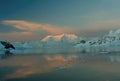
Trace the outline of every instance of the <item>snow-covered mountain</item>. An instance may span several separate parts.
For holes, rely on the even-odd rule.
[[[92,38],[88,40],[84,40],[87,42],[85,43],[80,43],[75,45],[75,48],[79,48],[77,49],[82,50],[80,49],[84,50],[82,49],[89,51],[93,51],[91,50],[96,51],[119,51],[120,47],[120,30],[115,30],[117,31],[111,31],[107,34],[102,37]]]
[[[59,35],[54,35],[56,36],[51,35],[47,36],[46,37],[41,40],[45,42],[54,41],[63,41],[72,42],[76,41],[78,37],[74,34],[61,34]]]
[[[69,34],[53,35],[49,35],[44,38],[41,40],[36,41],[20,42],[12,42],[12,43],[15,47],[18,52],[18,50],[22,51],[20,50],[24,51],[23,50],[25,51],[29,49],[29,50],[34,49],[39,49],[43,51],[47,51],[49,52],[48,50],[54,51],[54,49],[64,49],[64,47],[66,51],[68,47],[68,49],[71,48],[76,49],[82,51],[84,50],[88,52],[93,51],[93,52],[96,51],[119,51],[120,47],[120,30],[115,30],[117,31],[111,31],[107,34],[102,37],[97,37],[89,38],[83,37],[79,37],[74,34]],[[4,49],[5,48],[1,45],[0,44],[0,49]]]
[[[74,34],[60,34],[62,35],[57,35],[53,36],[51,35],[47,36],[41,40],[43,41],[41,42],[44,42],[44,47],[52,48],[50,47],[55,48],[61,48],[74,47],[74,46],[78,41],[78,37]]]

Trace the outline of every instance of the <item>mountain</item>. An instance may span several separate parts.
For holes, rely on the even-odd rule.
[[[53,36],[51,35],[47,36],[41,40],[43,41],[41,42],[44,42],[44,47],[47,47],[52,48],[50,47],[55,48],[62,48],[73,47],[74,44],[75,46],[76,42],[77,44],[78,38],[75,34],[60,34],[62,35],[57,35]]]
[[[16,49],[15,50],[16,53],[21,53],[23,52],[28,53],[29,51],[36,50],[37,52],[37,48],[38,49],[43,52],[47,52],[62,51],[68,50],[69,52],[69,48],[73,50],[74,49],[78,51],[78,50],[81,51],[85,51],[89,52],[94,51],[92,52],[99,51],[119,51],[120,47],[120,29],[118,30],[116,30],[112,31],[114,30],[108,31],[110,32],[102,37],[95,37],[89,38],[83,37],[79,37],[74,34],[67,34],[53,35],[49,35],[42,39],[43,40],[34,41],[18,42],[12,42],[12,43]],[[0,46],[0,50],[4,49],[4,48],[1,44]]]
[[[119,51],[120,53],[119,48],[120,50],[120,29],[118,30],[116,30],[112,31],[114,30],[108,31],[110,32],[102,37],[97,37],[91,38],[87,40],[86,39],[86,43],[80,43],[75,45],[74,47],[80,50],[85,50],[89,52],[91,51],[95,52],[96,51],[110,51],[108,52],[113,51],[117,51],[118,52]]]
[[[57,35],[53,36],[51,35],[47,36],[41,40],[45,42],[52,41],[63,41],[61,40],[66,41],[75,41],[77,38],[78,37],[74,34],[60,34],[62,35]]]

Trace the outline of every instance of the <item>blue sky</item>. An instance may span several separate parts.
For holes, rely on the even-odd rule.
[[[105,34],[110,30],[116,30],[120,28],[120,23],[119,25],[120,19],[120,4],[119,6],[120,0],[0,0],[0,23],[1,21],[0,28],[0,39],[13,40],[13,41],[20,40],[34,40],[41,39],[46,36],[50,34],[57,35],[55,34],[68,33],[74,33],[78,35],[79,36],[101,36]]]

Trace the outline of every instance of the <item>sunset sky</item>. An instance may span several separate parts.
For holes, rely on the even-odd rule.
[[[75,34],[79,36],[85,36],[89,37],[102,36],[107,33],[108,33],[109,30],[115,30],[120,29],[120,0],[0,0],[0,38],[1,40],[18,41],[38,40],[39,40],[48,35],[55,35],[65,33],[71,33]]]

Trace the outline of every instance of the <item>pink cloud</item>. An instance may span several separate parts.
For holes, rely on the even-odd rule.
[[[108,20],[96,22],[92,24],[87,25],[83,27],[78,28],[68,27],[63,27],[47,24],[41,24],[37,23],[29,22],[22,20],[6,20],[2,22],[2,24],[17,28],[17,29],[24,30],[21,32],[14,32],[4,33],[0,33],[0,38],[5,39],[14,40],[12,39],[17,40],[27,40],[40,39],[44,38],[47,34],[52,34],[57,35],[55,34],[71,33],[75,34],[79,36],[86,36],[91,37],[102,36],[109,32],[109,30],[115,30],[120,28],[120,20]],[[24,31],[26,32],[23,32]]]
[[[60,27],[52,25],[47,24],[43,24],[33,23],[21,20],[6,20],[2,22],[2,24],[10,26],[12,26],[21,30],[25,30],[29,31],[34,32],[42,30],[46,31],[52,34],[56,34],[69,33],[75,30],[71,29],[73,28],[64,27]]]

